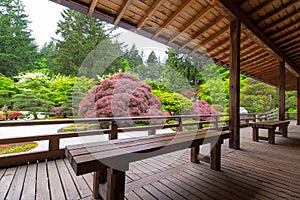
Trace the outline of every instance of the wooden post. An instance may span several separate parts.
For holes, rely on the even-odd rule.
[[[230,142],[229,143],[229,147],[235,149],[240,149],[240,115],[239,111],[240,103],[240,43],[241,27],[241,23],[238,19],[234,19],[236,20],[231,21],[230,28],[230,99],[229,103],[230,109],[230,123],[229,127],[231,134]]]
[[[194,146],[196,147],[191,147],[190,158],[191,162],[194,163],[199,163],[198,156],[198,155],[200,152],[200,147],[198,146]]]
[[[297,80],[297,125],[300,125],[300,77],[298,77]]]
[[[122,200],[124,199],[125,187],[125,172],[114,169],[108,168],[107,173],[107,200]]]
[[[279,114],[278,119],[281,120],[285,120],[285,62],[280,62],[279,74],[280,78],[279,76],[280,81],[279,86]]]
[[[221,143],[222,145],[223,141],[217,141],[216,144],[215,143],[213,147],[211,147],[210,156],[210,168],[214,170],[220,171],[221,169]],[[212,143],[211,144],[212,146]]]
[[[118,139],[118,126],[115,120],[114,119],[111,123],[111,131],[112,131],[109,135],[109,140]]]
[[[182,118],[183,117],[179,117],[178,120],[178,127],[176,128],[176,132],[180,132],[183,131]]]

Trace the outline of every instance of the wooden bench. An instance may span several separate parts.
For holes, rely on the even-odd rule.
[[[129,163],[140,160],[188,148],[191,148],[191,162],[195,163],[199,163],[200,145],[209,143],[211,144],[210,159],[210,167],[214,170],[220,170],[221,166],[221,145],[225,139],[230,137],[230,133],[213,130],[197,130],[177,133],[156,135],[144,137],[133,138],[113,140],[85,144],[71,145],[66,147],[66,155],[76,175],[80,175],[92,172],[94,172],[93,189],[93,194],[94,198],[100,198],[112,200],[120,199],[124,199],[125,185],[125,173],[129,168]]]
[[[262,140],[267,140],[269,144],[275,144],[275,131],[276,127],[279,127],[280,135],[281,133],[283,137],[287,137],[288,133],[287,128],[290,122],[291,121],[285,120],[287,121],[271,120],[267,120],[269,121],[255,122],[249,123],[249,127],[250,125],[253,129],[253,141],[259,141],[259,139]],[[268,129],[268,137],[265,137],[259,136],[259,128],[264,129]]]

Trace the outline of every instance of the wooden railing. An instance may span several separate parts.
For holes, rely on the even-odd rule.
[[[49,149],[37,152],[10,154],[0,156],[0,167],[3,167],[15,165],[23,163],[34,162],[41,160],[56,158],[64,156],[64,149],[60,149],[60,140],[66,138],[71,138],[104,134],[108,134],[110,140],[118,138],[118,134],[123,132],[144,131],[148,131],[148,135],[152,135],[156,134],[157,130],[162,129],[171,128],[177,131],[181,131],[188,128],[193,129],[211,128],[224,130],[228,130],[229,119],[228,115],[182,115],[178,116],[169,116],[147,117],[132,117],[110,118],[73,119],[61,120],[44,120],[22,121],[6,121],[0,122],[0,132],[2,127],[9,127],[22,126],[45,125],[70,124],[99,124],[108,123],[108,129],[100,129],[87,131],[79,131],[64,133],[54,133],[46,135],[40,135],[0,139],[0,145],[36,141],[49,141],[48,148]],[[274,116],[274,112],[268,112],[270,113],[258,114],[251,114],[241,115],[241,126],[246,126],[251,121],[267,120]],[[118,125],[128,121],[150,121],[160,121],[161,123],[152,125],[142,126],[122,126]],[[203,118],[211,118],[211,121],[202,121]],[[169,123],[172,119],[174,123]]]

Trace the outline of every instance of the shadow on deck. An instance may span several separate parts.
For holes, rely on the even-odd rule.
[[[222,161],[222,172],[218,172],[211,170],[207,164],[194,164],[189,162],[189,150],[181,151],[132,163],[126,177],[126,198],[131,199],[227,199],[300,199],[300,132],[299,127],[295,126],[295,121],[289,127],[289,138],[283,138],[280,136],[276,136],[276,145],[271,145],[264,141],[260,142],[252,142],[252,132],[251,128],[245,128],[241,129],[241,146],[242,150],[235,150],[229,149],[227,143],[223,144]],[[59,160],[39,163],[4,169],[0,169],[0,199],[22,199],[26,200],[35,199],[39,200],[44,199],[62,200],[65,199],[92,199],[92,175],[88,174],[83,176],[75,176],[67,160],[61,159]]]

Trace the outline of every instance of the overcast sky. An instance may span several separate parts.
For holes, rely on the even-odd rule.
[[[28,16],[28,20],[32,22],[29,25],[29,27],[32,31],[32,35],[35,39],[36,42],[39,47],[42,47],[45,43],[50,41],[52,37],[57,38],[55,32],[57,28],[57,23],[61,18],[61,13],[65,7],[47,0],[22,0],[25,7],[25,11]],[[153,49],[157,54],[162,60],[165,56],[165,52],[167,48],[166,46],[156,42],[123,29],[119,29],[120,32],[122,32],[118,40],[127,44],[130,49],[134,42],[138,49],[144,51],[146,57]]]

